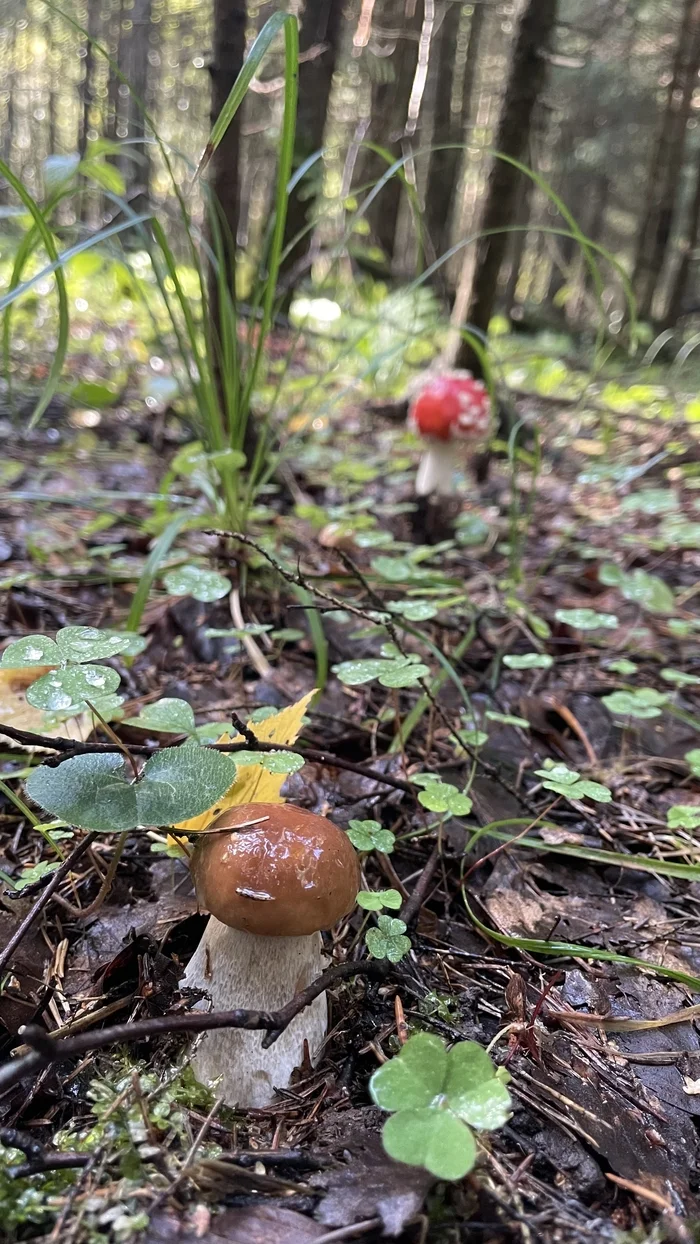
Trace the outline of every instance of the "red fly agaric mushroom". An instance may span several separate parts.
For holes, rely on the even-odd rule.
[[[427,496],[433,493],[446,496],[451,492],[453,472],[458,458],[457,442],[472,448],[487,436],[491,417],[491,404],[484,381],[475,379],[469,371],[453,370],[433,375],[418,382],[410,401],[408,420],[413,429],[428,444],[420,463],[416,480],[416,496]]]
[[[204,935],[185,973],[184,984],[206,992],[215,1011],[243,1008],[277,1011],[325,969],[320,931],[329,929],[352,909],[361,880],[357,856],[347,836],[326,818],[288,804],[247,804],[231,808],[217,818],[196,844],[190,864],[199,903],[211,913]],[[314,1059],[327,1032],[327,1005],[324,993],[298,1015],[269,1049],[261,1048],[265,1033],[259,1030],[221,1029],[205,1033],[193,1056],[193,1070],[201,1083],[221,1079],[217,1091],[230,1106],[261,1107],[269,1103],[276,1089],[288,1086],[293,1070],[303,1062],[305,1040]]]

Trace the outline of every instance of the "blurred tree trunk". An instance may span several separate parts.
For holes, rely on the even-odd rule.
[[[381,24],[381,37],[387,38],[394,46],[390,56],[375,56],[374,61],[375,78],[372,82],[370,124],[365,138],[389,149],[396,159],[403,154],[402,141],[406,128],[409,104],[418,60],[419,40],[423,17],[423,0],[378,0],[374,13],[376,38],[380,37],[375,24]],[[371,205],[366,215],[374,239],[391,262],[393,255],[396,230],[403,191],[401,177],[394,175],[382,189]],[[384,158],[364,148],[359,161],[358,180],[362,183],[375,184],[389,168]]]
[[[508,79],[493,146],[500,154],[521,161],[527,150],[534,110],[546,80],[546,62],[544,56],[556,23],[557,0],[527,0],[514,39]],[[481,226],[487,234],[478,244],[467,318],[468,323],[485,334],[492,316],[498,289],[498,276],[509,244],[509,235],[504,231],[513,221],[517,207],[521,173],[505,160],[495,159],[490,174]],[[455,359],[455,366],[470,369],[477,375],[481,372],[479,360],[466,340],[461,337]]]
[[[664,327],[673,327],[684,313],[685,305],[689,292],[688,288],[691,266],[695,258],[700,238],[700,153],[697,154],[696,161],[694,194],[688,217],[685,234],[681,244],[681,254],[672,284],[664,321]],[[693,290],[693,302],[698,303],[698,295]]]
[[[638,234],[633,279],[639,314],[642,319],[650,318],[669,243],[682,174],[687,128],[700,62],[700,0],[683,0],[683,11],[664,113],[649,173],[646,203]]]
[[[424,224],[434,253],[428,258],[440,257],[449,246],[449,230],[451,206],[460,166],[461,151],[454,149],[435,150],[442,145],[459,143],[461,138],[461,114],[453,108],[455,84],[456,56],[462,6],[459,0],[444,0],[442,21],[438,32],[435,62],[436,86],[432,137],[426,181]]]
[[[148,89],[149,51],[149,40],[152,12],[152,0],[134,0],[133,6],[128,12],[127,21],[130,25],[127,32],[122,32],[120,47],[120,67],[127,80],[130,89],[122,107],[122,126],[129,140],[124,157],[119,162],[125,180],[127,195],[134,211],[141,212],[147,209],[149,194],[149,177],[150,165],[148,145],[141,141],[145,136],[145,126],[143,114]]]
[[[510,318],[516,299],[517,288],[526,247],[528,234],[527,227],[530,220],[531,202],[535,183],[528,177],[522,177],[519,189],[517,207],[513,223],[518,226],[518,231],[511,235],[509,249],[510,253],[505,260],[509,267],[504,296],[504,314]]]
[[[214,124],[225,104],[244,62],[247,10],[246,0],[214,0],[213,58],[209,68],[211,79],[211,124]],[[235,247],[240,205],[239,155],[240,151],[240,119],[241,113],[239,108],[212,158],[211,186],[224,231],[224,246],[230,284],[233,289],[235,274]]]
[[[95,98],[95,86],[96,62],[94,42],[98,40],[101,33],[102,17],[101,6],[93,1],[87,4],[87,36],[84,63],[84,72],[79,89],[80,109],[79,116],[78,151],[81,159],[85,157],[90,126],[90,114]]]
[[[294,165],[295,171],[315,152],[322,148],[329,102],[343,23],[343,0],[306,0],[300,27],[300,55],[308,54],[299,64],[299,90]],[[316,202],[322,195],[324,162],[322,158],[313,164],[289,197],[285,236],[285,247],[314,220]],[[283,265],[290,287],[308,266],[313,230],[308,230],[291,249]]]
[[[109,5],[108,12],[106,45],[110,51],[112,61],[121,69],[123,64],[124,52],[124,34],[123,29],[124,7],[124,0],[116,0],[115,6]],[[107,115],[106,134],[111,140],[116,140],[119,127],[122,109],[121,105],[120,80],[110,64],[108,83],[107,102]]]

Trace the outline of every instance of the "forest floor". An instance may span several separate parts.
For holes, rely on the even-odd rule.
[[[520,399],[518,412],[541,428],[542,462],[498,463],[481,493],[465,480],[458,538],[431,548],[411,544],[406,508],[415,460],[396,429],[357,403],[347,403],[341,424],[320,422],[302,457],[288,462],[285,489],[267,493],[250,531],[297,582],[293,587],[250,547],[234,561],[221,540],[195,529],[180,536],[178,558],[205,560],[246,588],[241,598],[249,642],[207,634],[232,626],[228,600],[205,604],[167,594],[157,577],[141,620],[148,647],[130,663],[116,657],[128,718],[163,696],[188,700],[199,724],[294,702],[316,687],[321,651],[308,617],[322,618],[330,673],[300,738],[300,750],[319,754],[285,782],[285,797],[337,822],[371,818],[396,835],[395,850],[364,857],[366,883],[422,898],[409,954],[379,981],[359,975],[331,988],[331,1033],[321,1061],[264,1111],[218,1110],[187,1071],[188,1041],[174,1034],[90,1051],[26,1078],[0,1097],[0,1211],[9,1239],[190,1241],[283,1244],[359,1239],[579,1242],[691,1238],[683,1224],[698,1219],[700,1043],[695,1006],[700,1000],[700,863],[694,830],[700,823],[699,488],[692,426],[679,419],[618,415],[612,444],[571,405]],[[160,496],[165,460],[175,452],[168,418],[141,420],[140,431],[104,412],[99,434],[68,412],[53,412],[24,443],[4,424],[0,551],[5,639],[70,625],[123,626],[154,532],[198,494],[192,478],[172,478]],[[185,864],[153,850],[152,837],[131,836],[107,899],[92,909],[115,838],[105,835],[30,924],[3,973],[0,1005],[3,1057],[18,1046],[20,1025],[40,1021],[51,1033],[98,1033],[103,1025],[171,1014],[184,1007],[177,981],[203,930]],[[454,1185],[389,1160],[380,1145],[382,1113],[369,1102],[368,1077],[397,1048],[402,1012],[409,1028],[486,1045],[512,1075],[513,1115],[505,1128],[482,1136],[477,1168]],[[42,895],[47,879],[26,869],[56,857],[7,799],[0,815],[0,943],[5,944]],[[402,644],[429,666],[432,697],[420,711],[421,688],[392,689],[333,671],[338,664],[378,658],[389,637],[376,612],[393,601]],[[428,814],[405,778],[426,769],[470,793],[469,816]],[[608,801],[596,802],[559,771],[564,792],[543,785],[546,760],[608,788]],[[363,958],[358,910],[335,936],[335,960]],[[6,744],[0,777],[18,791],[31,756]],[[113,724],[128,747],[145,731]],[[6,712],[19,709],[9,682],[0,689]],[[396,729],[409,720],[414,729],[400,746]],[[666,458],[673,437],[682,457]]]

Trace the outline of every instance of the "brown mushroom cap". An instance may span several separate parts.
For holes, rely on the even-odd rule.
[[[356,853],[346,834],[325,818],[289,804],[244,804],[225,811],[208,829],[235,829],[231,832],[205,833],[197,842],[191,861],[191,870],[199,902],[217,919],[232,928],[263,936],[303,936],[331,927],[352,909],[360,884],[360,871]]]

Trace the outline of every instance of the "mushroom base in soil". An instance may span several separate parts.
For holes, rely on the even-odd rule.
[[[195,846],[191,867],[198,900],[212,913],[202,940],[188,966],[182,984],[207,994],[206,1007],[215,1010],[247,1009],[277,1011],[322,973],[325,967],[320,930],[330,928],[352,909],[359,886],[359,868],[355,851],[346,835],[327,819],[287,804],[250,804],[232,808],[217,819]],[[312,1061],[318,1056],[327,1030],[327,1001],[324,993],[298,1015],[268,1050],[262,1048],[265,1031],[226,1028],[206,1032],[196,1043],[191,1066],[201,1083],[210,1083],[227,1104],[258,1108],[269,1104],[276,1089],[288,1087],[294,1070],[304,1062],[305,1046]]]

